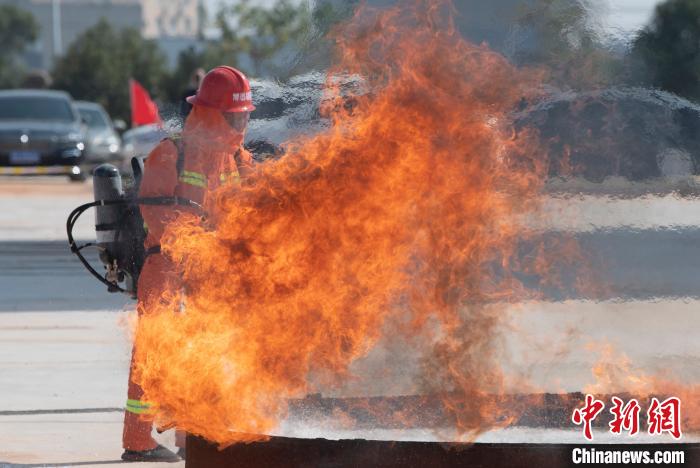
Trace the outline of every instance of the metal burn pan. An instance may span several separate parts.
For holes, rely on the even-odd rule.
[[[350,467],[460,467],[506,468],[565,467],[571,466],[572,450],[582,445],[560,444],[447,444],[431,442],[401,442],[389,441],[308,439],[274,437],[264,442],[242,443],[220,450],[216,446],[199,437],[189,436],[187,440],[186,468],[190,468],[303,467],[343,468]],[[700,444],[648,444],[642,450],[685,450],[685,466],[700,466]],[[631,450],[629,445],[609,445],[587,444],[584,448],[599,450]]]

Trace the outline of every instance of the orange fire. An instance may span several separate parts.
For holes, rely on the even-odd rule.
[[[262,163],[241,188],[223,189],[209,199],[205,221],[183,214],[167,230],[162,249],[181,266],[185,297],[181,308],[179,291],[165,291],[161,307],[142,316],[136,331],[136,372],[147,399],[158,406],[158,423],[169,423],[222,444],[259,437],[273,430],[286,413],[287,400],[339,385],[353,377],[349,366],[366,355],[380,339],[402,340],[406,348],[437,342],[423,350],[422,377],[416,381],[416,393],[440,395],[456,429],[467,435],[507,421],[493,414],[492,395],[501,392],[506,379],[497,365],[499,344],[493,337],[500,318],[487,303],[512,301],[528,293],[513,274],[514,269],[545,271],[541,253],[535,252],[527,265],[516,262],[517,244],[527,233],[512,219],[537,210],[547,168],[533,136],[509,126],[509,114],[539,86],[538,73],[517,69],[486,46],[471,44],[462,39],[451,24],[451,5],[446,1],[423,1],[383,11],[361,8],[351,21],[335,32],[338,62],[328,74],[328,101],[323,111],[332,124],[327,131],[289,142],[285,157]],[[336,85],[340,78],[361,79],[366,93],[350,97]]]
[[[680,398],[682,405],[682,423],[683,431],[697,433],[700,429],[700,385],[680,376],[670,373],[646,372],[637,367],[627,355],[606,342],[594,342],[587,345],[588,349],[598,354],[598,359],[592,370],[594,383],[585,388],[583,392],[595,394],[612,394],[623,392],[645,403],[653,396],[663,399],[671,396]]]

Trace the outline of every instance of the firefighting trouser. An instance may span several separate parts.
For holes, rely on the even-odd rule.
[[[153,449],[158,445],[151,435],[153,426],[150,405],[143,398],[143,390],[133,379],[134,354],[132,350],[132,360],[130,370],[123,433],[123,447],[128,450],[141,451]],[[167,285],[168,280],[174,278],[172,265],[163,255],[155,254],[148,257],[140,275],[138,286],[138,304],[137,308],[139,316],[149,311],[149,302],[159,300],[161,294]],[[176,431],[176,446],[185,448],[185,433],[181,431]]]

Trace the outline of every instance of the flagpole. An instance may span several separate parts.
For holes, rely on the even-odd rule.
[[[58,58],[62,53],[62,36],[61,13],[61,7],[60,0],[52,0],[52,21],[53,43],[53,50],[54,58]]]
[[[131,114],[130,118],[131,122],[131,127],[133,130],[134,126],[134,106],[133,85],[133,79],[129,78],[128,82],[129,94],[130,112]]]

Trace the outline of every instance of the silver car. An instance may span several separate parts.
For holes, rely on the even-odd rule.
[[[123,134],[123,139],[125,159],[129,160],[133,157],[143,158],[147,157],[152,150],[166,137],[173,133],[177,133],[177,129],[168,129],[156,124],[149,124],[130,129]]]
[[[85,160],[88,164],[95,163],[118,160],[122,158],[122,143],[111,119],[100,104],[83,101],[77,101],[75,105],[81,117],[87,128],[87,136],[85,152]]]

